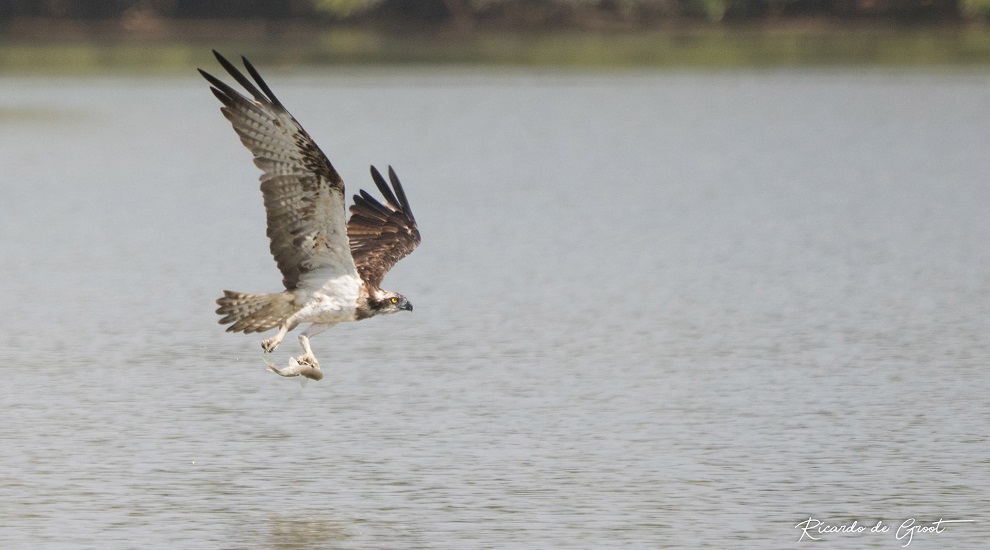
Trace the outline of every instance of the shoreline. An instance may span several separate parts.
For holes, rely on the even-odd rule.
[[[925,26],[842,24],[819,21],[793,21],[780,25],[694,25],[671,28],[624,30],[499,31],[476,29],[466,34],[416,28],[396,31],[380,26],[324,26],[295,23],[184,21],[179,24],[157,20],[153,26],[126,27],[120,22],[64,22],[40,32],[24,24],[15,31],[9,25],[0,32],[0,73],[96,73],[110,71],[165,74],[184,71],[211,60],[210,48],[246,54],[257,63],[272,66],[358,66],[447,65],[605,69],[614,68],[700,68],[876,66],[881,67],[937,66],[990,67],[990,27],[980,24],[948,24]]]

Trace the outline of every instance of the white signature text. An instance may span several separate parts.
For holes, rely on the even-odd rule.
[[[903,548],[909,546],[914,539],[915,534],[940,534],[944,532],[948,524],[963,523],[970,523],[976,521],[967,519],[949,520],[942,518],[936,521],[926,522],[920,522],[911,517],[904,521],[892,531],[892,527],[879,520],[873,525],[861,525],[857,519],[849,523],[830,523],[810,517],[794,526],[800,530],[799,542],[806,539],[818,541],[824,539],[827,534],[891,533],[901,543]]]

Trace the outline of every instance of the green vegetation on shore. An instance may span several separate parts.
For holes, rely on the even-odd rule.
[[[959,66],[990,66],[990,28],[949,27],[943,28],[837,29],[707,29],[605,33],[583,32],[504,33],[477,32],[464,36],[441,38],[424,34],[403,34],[347,29],[309,33],[291,37],[153,40],[116,39],[8,40],[0,46],[0,73],[25,73],[72,74],[106,72],[174,73],[211,62],[210,48],[247,55],[259,64],[302,66],[347,65],[463,65],[595,68],[691,68],[954,65]]]

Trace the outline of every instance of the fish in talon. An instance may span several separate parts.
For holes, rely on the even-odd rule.
[[[301,376],[318,381],[323,378],[323,374],[320,368],[307,362],[300,363],[295,357],[290,357],[288,366],[284,368],[280,369],[272,362],[265,359],[267,370],[283,377],[292,377]]]

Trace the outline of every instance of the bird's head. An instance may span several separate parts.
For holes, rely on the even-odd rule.
[[[381,291],[380,295],[374,304],[375,309],[378,310],[378,314],[386,314],[395,313],[403,310],[408,311],[412,311],[413,307],[406,297],[397,293],[389,291]]]

